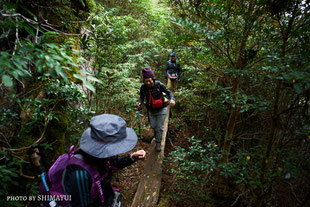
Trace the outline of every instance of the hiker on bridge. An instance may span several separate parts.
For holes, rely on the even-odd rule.
[[[181,67],[179,63],[177,61],[177,57],[176,53],[172,53],[170,56],[170,57],[166,64],[165,71],[165,78],[167,85],[168,89],[173,90],[171,91],[176,91],[178,82],[180,81],[181,73]]]
[[[115,201],[116,196],[119,190],[111,185],[113,171],[129,166],[138,160],[144,159],[146,154],[143,149],[121,157],[115,156],[127,152],[133,149],[137,142],[137,136],[133,129],[126,127],[126,123],[120,116],[109,114],[101,114],[93,117],[90,121],[90,127],[84,131],[80,140],[80,148],[75,152],[70,149],[68,154],[63,155],[59,157],[49,171],[49,179],[58,176],[62,177],[53,180],[60,180],[59,183],[50,183],[51,189],[50,194],[53,194],[53,189],[57,192],[65,192],[66,195],[71,195],[71,201],[66,204],[56,203],[62,206],[72,206],[76,207],[85,206],[102,206],[106,207],[111,206]],[[52,173],[57,168],[64,168],[63,166],[67,166],[62,173]]]
[[[175,98],[172,92],[168,89],[167,89],[165,85],[156,79],[154,74],[151,68],[143,68],[142,72],[143,78],[143,82],[140,89],[140,97],[136,104],[138,108],[140,108],[145,98],[146,102],[146,106],[148,110],[149,121],[151,128],[155,131],[156,147],[157,152],[161,151],[161,142],[164,129],[164,124],[166,116],[168,111],[167,106],[170,104],[172,108],[175,104]],[[166,98],[163,93],[164,93],[171,99]]]

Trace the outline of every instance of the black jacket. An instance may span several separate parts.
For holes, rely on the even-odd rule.
[[[151,88],[147,87],[144,83],[141,85],[140,92],[140,97],[138,101],[139,103],[143,103],[145,98],[146,100],[146,106],[147,108],[152,110],[149,106],[149,99],[150,97],[149,94],[150,91],[154,99],[158,99],[162,95],[163,91],[171,100],[175,100],[175,98],[172,92],[169,89],[168,90],[164,84],[157,80],[155,80],[154,86]],[[167,106],[169,103],[168,101],[163,107]],[[160,90],[157,90],[158,89]]]
[[[180,80],[181,74],[181,67],[179,63],[177,63],[177,58],[175,53],[172,53],[170,56],[170,57],[166,64],[165,71],[165,79],[167,82],[168,78],[168,74],[173,74],[173,73],[177,74],[178,80]],[[176,58],[176,59],[173,63],[171,60],[171,56],[175,56]]]

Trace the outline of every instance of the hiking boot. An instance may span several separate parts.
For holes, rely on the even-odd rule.
[[[156,147],[155,147],[157,152],[160,152],[161,150],[161,142],[156,142]]]

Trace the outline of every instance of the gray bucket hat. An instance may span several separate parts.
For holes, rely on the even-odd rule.
[[[99,158],[106,158],[110,157],[127,152],[134,148],[137,142],[137,136],[134,130],[126,127],[126,122],[120,117],[116,115],[110,114],[103,114],[93,117],[90,121],[90,126],[82,135],[80,142],[80,148],[85,152],[92,156]]]

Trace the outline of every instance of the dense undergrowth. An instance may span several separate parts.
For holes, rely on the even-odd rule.
[[[176,51],[183,70],[179,89],[175,93],[177,100],[170,122],[168,137],[170,146],[165,165],[164,172],[169,178],[161,194],[160,206],[308,206],[310,187],[305,184],[309,178],[309,144],[310,138],[309,115],[309,27],[309,2],[305,1],[223,1],[219,0],[203,1],[110,0],[101,2],[81,1],[76,5],[72,0],[61,3],[34,1],[29,2],[17,1],[1,2],[1,53],[0,118],[1,140],[0,177],[2,181],[0,206],[34,206],[39,204],[23,202],[7,202],[5,195],[35,195],[38,181],[31,179],[32,174],[26,154],[27,147],[38,141],[46,149],[47,166],[71,145],[78,145],[78,141],[90,118],[95,114],[108,113],[118,114],[126,120],[128,125],[138,131],[137,116],[135,105],[141,82],[141,68],[151,67],[160,81],[164,82],[164,68],[169,54]],[[58,8],[51,11],[51,6]]]

